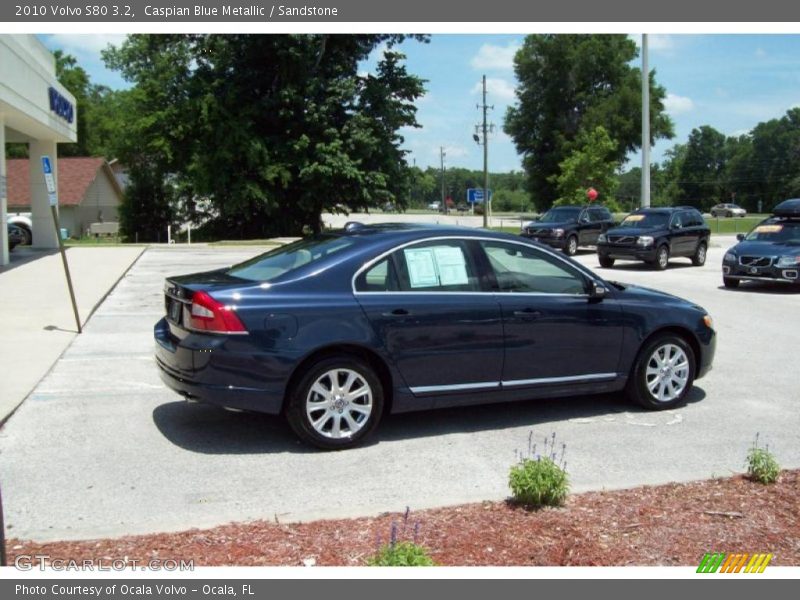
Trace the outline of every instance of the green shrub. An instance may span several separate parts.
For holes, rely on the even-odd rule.
[[[763,484],[770,484],[776,482],[780,473],[780,467],[773,455],[769,450],[769,445],[761,449],[758,445],[758,434],[756,434],[755,440],[753,445],[748,452],[747,459],[747,472],[750,479]]]
[[[367,560],[367,566],[390,566],[395,567],[418,566],[435,566],[435,563],[429,555],[427,549],[413,542],[407,541],[403,541],[383,546],[376,555]]]
[[[544,448],[541,455],[536,453],[536,445],[532,443],[532,431],[529,435],[528,456],[523,456],[511,469],[509,475],[509,485],[514,501],[530,508],[534,508],[542,506],[560,506],[565,500],[569,490],[569,482],[564,458],[566,445],[562,444],[560,456],[556,452],[555,432],[551,437],[544,439]]]

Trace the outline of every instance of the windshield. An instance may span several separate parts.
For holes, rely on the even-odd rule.
[[[560,223],[576,221],[582,209],[580,208],[555,208],[548,211],[539,219],[538,223]]]
[[[649,229],[666,227],[669,220],[669,215],[665,213],[639,213],[627,216],[620,225],[621,228],[634,228]]]
[[[755,227],[745,238],[748,241],[762,241],[766,242],[786,244],[790,243],[795,244],[800,244],[800,222],[790,221],[784,222],[763,223]]]
[[[305,238],[260,255],[247,261],[234,266],[228,270],[228,274],[243,279],[262,282],[269,282],[300,267],[328,256],[353,244],[353,239],[336,235],[322,235]]]

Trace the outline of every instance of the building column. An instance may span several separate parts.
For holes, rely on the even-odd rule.
[[[32,246],[39,248],[58,248],[58,243],[51,213],[47,189],[42,169],[41,156],[50,156],[55,182],[58,190],[57,143],[51,140],[32,140],[29,144],[29,172],[31,196],[31,204],[33,236]]]
[[[8,265],[9,261],[7,219],[7,175],[5,145],[5,126],[4,115],[0,112],[0,266]]]

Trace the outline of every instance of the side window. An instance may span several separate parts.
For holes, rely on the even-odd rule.
[[[482,240],[481,245],[493,270],[500,291],[511,293],[532,293],[580,295],[586,293],[584,276],[570,266],[535,249],[522,245]]]
[[[671,228],[681,229],[685,227],[683,216],[684,213],[678,212],[673,215],[670,224]]]
[[[695,226],[701,227],[705,225],[704,219],[702,215],[699,211],[691,211],[692,221],[692,225]]]
[[[402,248],[393,253],[394,262],[398,270],[399,290],[405,292],[481,292],[478,273],[465,242],[460,240],[436,240]]]
[[[601,208],[596,208],[594,209],[590,209],[590,218],[592,222],[600,222],[612,219],[610,213],[607,209]]]
[[[356,290],[360,292],[387,292],[398,291],[398,287],[397,277],[393,262],[388,256],[360,274],[356,281]]]

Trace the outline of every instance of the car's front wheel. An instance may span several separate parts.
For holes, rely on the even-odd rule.
[[[682,338],[673,334],[664,334],[658,336],[646,344],[640,351],[633,368],[627,386],[627,391],[630,398],[642,406],[652,410],[660,410],[672,408],[683,401],[690,390],[695,376],[694,353],[688,343]]]
[[[658,270],[663,270],[667,269],[669,261],[669,248],[665,245],[661,245],[657,250],[655,260],[650,264]]]
[[[612,268],[615,263],[615,259],[611,258],[612,257],[602,255],[598,255],[599,265],[604,268]]]
[[[358,357],[346,356],[324,358],[310,366],[291,391],[287,411],[287,419],[292,429],[303,441],[320,448],[328,450],[342,449],[355,446],[370,434],[377,426],[383,410],[383,390],[380,380],[370,365]]]
[[[565,248],[565,253],[569,256],[573,256],[577,253],[578,247],[578,241],[576,236],[572,235],[567,240]]]
[[[731,278],[727,277],[723,277],[723,283],[724,287],[733,289],[734,288],[738,288],[740,281],[739,279]]]

